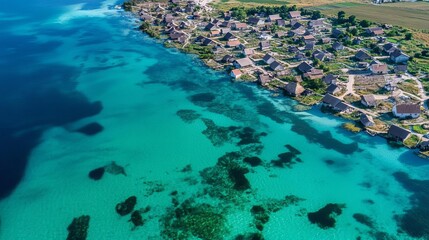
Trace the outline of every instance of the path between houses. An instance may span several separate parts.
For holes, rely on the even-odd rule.
[[[344,94],[339,97],[341,99],[343,99],[346,95],[351,94],[355,96],[358,96],[359,98],[359,95],[355,93],[353,87],[355,80],[355,76],[353,75],[349,75],[347,85],[346,83],[347,90]]]

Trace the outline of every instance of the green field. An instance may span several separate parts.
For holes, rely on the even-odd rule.
[[[355,15],[360,19],[365,19],[380,23],[383,23],[401,26],[419,30],[429,31],[429,2],[403,2],[399,3],[394,3],[378,5],[353,3],[339,3],[331,4],[315,7],[312,8],[320,10],[324,13],[330,15],[337,14],[338,11],[345,11],[347,15]]]

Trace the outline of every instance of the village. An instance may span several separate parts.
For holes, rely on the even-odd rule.
[[[337,19],[325,18],[319,12],[304,10],[299,11],[295,6],[290,7],[262,8],[251,11],[239,8],[224,12],[216,11],[204,1],[197,2],[191,1],[171,0],[167,2],[128,2],[124,4],[124,9],[136,13],[142,22],[140,29],[153,37],[163,40],[166,47],[173,47],[199,56],[208,67],[226,71],[236,81],[256,82],[266,88],[291,97],[304,105],[313,105],[321,103],[321,110],[346,118],[351,121],[342,126],[355,133],[364,130],[372,135],[380,135],[387,138],[390,144],[412,148],[419,148],[421,154],[428,155],[429,145],[429,119],[426,103],[427,95],[419,78],[427,77],[427,73],[409,74],[407,67],[411,57],[401,50],[401,46],[387,41],[386,32],[394,26],[389,25],[374,24],[364,20],[359,21],[353,17],[346,18],[343,13],[339,13]]]

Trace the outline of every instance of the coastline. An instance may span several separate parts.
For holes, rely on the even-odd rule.
[[[232,81],[243,82],[258,82],[260,86],[272,92],[275,97],[281,94],[297,101],[302,107],[298,108],[302,110],[315,105],[321,105],[320,112],[334,115],[348,121],[342,125],[344,129],[353,133],[359,133],[364,131],[371,136],[379,136],[386,139],[387,143],[393,147],[405,147],[412,151],[419,147],[419,144],[425,141],[422,135],[410,131],[407,140],[413,138],[413,142],[403,140],[400,142],[390,135],[389,128],[385,128],[391,124],[377,120],[375,128],[365,126],[359,118],[359,115],[353,114],[353,112],[359,112],[366,115],[369,113],[359,107],[357,111],[353,111],[353,106],[347,104],[350,108],[343,112],[339,112],[324,101],[326,95],[336,96],[326,93],[325,97],[322,94],[315,92],[308,96],[302,97],[291,94],[287,94],[288,89],[284,86],[290,83],[277,79],[267,84],[263,84],[261,80],[249,75],[239,78],[235,78],[230,67],[226,68],[215,64],[220,60],[213,59],[214,54],[208,55],[207,51],[202,52],[198,49],[188,48],[191,44],[190,42],[180,43],[171,40],[168,33],[163,32],[162,27],[154,30],[154,24],[147,25],[144,28],[145,21],[142,17],[142,11],[143,7],[140,6],[140,11],[135,10],[136,5],[131,5],[130,9],[126,9],[126,3],[122,6],[127,11],[132,12],[134,17],[143,23],[138,29],[151,37],[159,40],[166,48],[174,48],[184,53],[196,55],[207,67],[217,71],[223,71],[232,77]],[[210,14],[214,10],[207,6],[211,1],[196,1],[195,4]],[[418,152],[414,151],[416,155],[422,158],[428,158],[429,156],[424,150]],[[160,2],[152,2],[152,3],[161,7]],[[187,36],[187,41],[191,41],[191,36]],[[369,117],[375,117],[375,115],[370,114]],[[179,3],[181,1],[177,1],[173,4]],[[414,139],[417,135],[418,139]],[[228,74],[229,70],[232,73]],[[174,24],[172,28],[175,29]]]

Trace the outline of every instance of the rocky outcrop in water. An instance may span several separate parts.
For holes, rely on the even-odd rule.
[[[247,163],[251,166],[254,167],[258,166],[262,164],[262,160],[258,157],[254,156],[256,157],[246,157],[242,160]]]
[[[133,211],[135,206],[137,202],[137,198],[135,196],[131,196],[123,202],[117,204],[115,210],[116,208],[116,211],[119,215],[124,216],[132,212]]]
[[[141,213],[139,212],[141,211],[134,211],[131,215],[131,217],[130,221],[134,224],[134,228],[135,227],[143,226],[144,224],[144,220]]]
[[[105,168],[106,172],[107,172],[114,175],[122,175],[127,176],[125,169],[125,168],[115,163],[117,162],[113,161],[111,163],[105,166]]]
[[[86,215],[84,215],[77,218],[74,218],[72,222],[68,227],[67,229],[69,233],[68,232],[67,240],[86,240],[87,236],[87,232],[89,227],[90,216]]]
[[[105,168],[103,167],[99,167],[101,168],[97,168],[89,172],[89,177],[94,180],[100,180],[103,176],[105,172]]]
[[[196,120],[201,117],[201,115],[197,113],[197,112],[193,110],[184,109],[176,112],[176,115],[180,117],[185,123],[191,123],[195,121]]]
[[[341,215],[342,211],[342,209],[346,206],[342,204],[337,204],[329,203],[327,205],[315,212],[311,212],[307,214],[308,218],[311,223],[316,224],[321,228],[324,229],[331,228],[335,227],[336,220],[335,218],[340,215]]]
[[[302,162],[302,160],[298,157],[301,153],[299,150],[288,144],[284,146],[290,151],[278,154],[278,159],[276,160],[272,160],[271,162],[274,166],[279,167],[285,167],[292,168],[292,166],[298,162]]]

